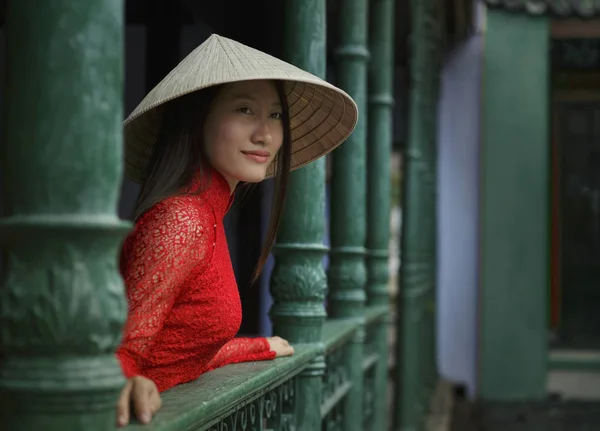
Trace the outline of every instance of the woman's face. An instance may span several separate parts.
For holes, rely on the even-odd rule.
[[[205,151],[211,166],[223,175],[233,190],[238,182],[259,182],[265,178],[267,169],[282,145],[284,132],[282,118],[282,107],[274,83],[266,81],[250,81],[228,84],[221,89],[212,103],[204,124],[204,135]]]

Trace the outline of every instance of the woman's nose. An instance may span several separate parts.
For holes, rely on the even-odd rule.
[[[268,121],[263,120],[258,123],[252,139],[255,144],[260,145],[266,146],[271,144],[272,139],[272,135],[270,126]]]

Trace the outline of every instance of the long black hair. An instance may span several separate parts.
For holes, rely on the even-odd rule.
[[[183,193],[182,189],[190,183],[195,175],[201,174],[201,179],[210,166],[204,150],[203,133],[203,125],[212,103],[222,86],[214,86],[174,99],[161,107],[161,123],[153,152],[149,160],[148,174],[143,184],[133,212],[134,221],[157,203],[169,197]],[[275,160],[275,188],[269,226],[252,281],[257,280],[268,258],[276,237],[284,205],[291,165],[291,138],[289,112],[283,81],[274,81],[282,108],[283,142]]]

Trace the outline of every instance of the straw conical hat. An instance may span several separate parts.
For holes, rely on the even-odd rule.
[[[158,84],[146,96],[125,121],[125,142],[126,174],[130,179],[140,182],[145,180],[148,160],[152,152],[160,122],[158,106],[176,98],[211,86],[245,80],[283,80],[289,107],[292,148],[291,168],[297,169],[317,159],[331,151],[347,139],[356,125],[358,112],[355,102],[343,91],[323,80],[290,64],[233,40],[213,34],[185,58]],[[267,176],[274,175],[273,164],[267,172]]]

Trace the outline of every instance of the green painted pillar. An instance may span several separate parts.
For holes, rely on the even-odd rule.
[[[122,174],[122,158],[123,2],[119,0],[55,1],[15,0],[8,2],[6,25],[7,38],[6,135],[1,157],[6,215],[0,222],[0,235],[5,258],[5,277],[0,292],[1,363],[0,368],[0,429],[15,431],[47,430],[53,431],[114,429],[116,400],[124,382],[114,351],[118,345],[126,313],[126,304],[116,258],[128,226],[117,218],[117,205]]]
[[[431,145],[430,164],[431,187],[430,194],[431,198],[430,215],[430,246],[432,255],[431,276],[431,288],[429,306],[430,316],[429,320],[428,335],[429,344],[428,359],[427,386],[431,396],[435,388],[439,378],[437,366],[437,317],[438,313],[437,300],[437,276],[438,270],[437,253],[438,236],[437,223],[438,213],[437,209],[438,189],[437,177],[438,169],[438,111],[442,69],[443,47],[442,35],[440,31],[441,25],[435,25],[430,30],[430,41],[429,46],[431,54],[430,75],[428,82],[431,86],[431,92],[429,97],[430,105],[429,109],[431,121],[431,134],[430,141]],[[429,403],[429,396],[427,402]]]
[[[481,205],[480,238],[480,310],[478,382],[478,393],[485,401],[507,401],[542,399],[547,396],[547,319],[546,310],[549,275],[550,213],[549,209],[550,153],[549,81],[550,77],[550,18],[489,9],[487,13],[483,68],[482,108]]]
[[[403,217],[401,247],[400,292],[398,296],[397,361],[394,430],[410,431],[423,429],[424,422],[435,377],[435,327],[436,231],[436,154],[437,84],[439,41],[436,31],[436,0],[411,0],[411,21],[412,25],[411,44],[412,59],[410,63],[411,85],[409,97],[409,132],[405,157],[403,189]]]
[[[322,327],[327,314],[323,305],[327,286],[327,280],[322,261],[328,249],[323,243],[325,231],[325,162],[324,158],[292,173],[285,207],[274,252],[276,261],[271,280],[271,292],[274,302],[270,312],[274,327],[274,333],[287,339],[292,343],[323,343]],[[325,0],[285,0],[285,29],[284,54],[285,60],[320,77],[325,78],[326,65]],[[297,430],[317,430],[321,428],[320,413],[323,375],[325,368],[324,356],[320,355],[312,361],[299,377],[297,401]]]
[[[424,213],[425,224],[422,239],[427,248],[426,260],[428,266],[426,295],[421,339],[423,355],[420,371],[421,385],[421,409],[424,413],[429,407],[430,398],[435,388],[437,381],[436,352],[436,301],[437,291],[436,287],[437,235],[437,216],[436,211],[437,189],[437,136],[439,68],[440,64],[440,35],[438,26],[434,25],[437,21],[434,10],[428,9],[425,14],[430,18],[423,34],[421,49],[425,50],[428,59],[422,75],[421,100],[421,124],[424,130],[423,149],[423,155],[425,170],[422,181],[425,190],[424,203],[425,208]],[[430,2],[429,7],[434,7]]]
[[[366,201],[367,181],[366,172],[367,66],[369,55],[367,47],[368,31],[368,0],[343,0],[338,3],[338,47],[336,51],[336,82],[358,103],[359,119],[356,129],[346,142],[333,153],[333,174],[331,182],[331,260],[328,274],[330,290],[329,296],[330,318],[351,317],[359,320],[360,325],[348,349],[345,364],[352,387],[345,401],[344,431],[363,430],[363,361],[365,332],[364,325],[365,288],[367,277],[365,261],[366,253]]]
[[[437,102],[434,97],[433,89],[436,58],[435,42],[432,38],[434,29],[428,26],[424,30],[420,48],[425,51],[427,60],[421,72],[419,122],[422,132],[421,151],[422,169],[418,180],[422,191],[420,236],[421,246],[420,261],[423,265],[420,271],[423,278],[419,286],[421,297],[417,302],[421,315],[418,325],[419,342],[418,353],[418,389],[415,405],[417,409],[417,423],[421,425],[428,411],[430,399],[435,385],[433,369],[433,362],[435,358],[435,267],[436,255],[435,246],[436,224],[435,204],[436,194],[435,176],[436,170],[435,161]],[[425,16],[430,16],[428,10]]]
[[[392,142],[392,122],[394,59],[394,0],[372,0],[370,5],[369,48],[372,57],[369,65],[368,128],[368,151],[366,156],[368,165],[367,186],[367,297],[368,305],[384,307],[387,311],[383,319],[374,323],[374,346],[380,358],[375,372],[374,406],[373,423],[369,424],[371,430],[387,430],[388,405],[387,400],[387,380],[389,305],[389,275],[388,270],[390,226],[391,192],[390,163]]]

